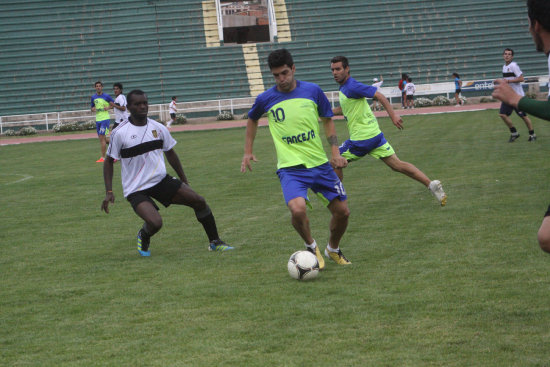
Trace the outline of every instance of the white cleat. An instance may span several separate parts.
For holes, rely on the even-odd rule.
[[[443,190],[441,183],[439,180],[435,180],[430,182],[429,186],[429,190],[432,192],[439,202],[441,206],[446,206],[447,196]]]

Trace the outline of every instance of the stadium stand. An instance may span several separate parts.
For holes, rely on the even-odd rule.
[[[354,77],[365,82],[383,74],[386,86],[396,85],[401,73],[406,71],[414,78],[415,84],[448,82],[453,71],[460,73],[463,80],[490,79],[499,77],[502,49],[511,46],[516,52],[516,59],[526,75],[545,75],[546,71],[530,40],[524,1],[512,0],[461,1],[441,0],[348,0],[344,2],[324,0],[273,0],[279,31],[278,42],[252,45],[221,44],[216,37],[215,0],[130,0],[120,4],[103,0],[90,1],[29,0],[22,2],[0,2],[0,84],[0,116],[53,111],[87,110],[95,81],[102,80],[108,93],[114,82],[123,82],[126,92],[138,87],[146,91],[152,104],[169,103],[171,95],[177,95],[180,101],[199,101],[254,96],[274,83],[264,60],[273,49],[286,47],[295,55],[298,78],[318,83],[326,91],[337,90],[328,70],[330,57],[341,54],[349,57]]]

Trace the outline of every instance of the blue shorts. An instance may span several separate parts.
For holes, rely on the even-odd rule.
[[[388,157],[396,153],[395,152],[382,133],[372,138],[364,140],[346,140],[339,148],[340,154],[349,161],[355,161],[368,154],[378,159]]]
[[[503,103],[501,103],[499,113],[504,115],[509,116],[515,111],[518,116],[522,117],[526,117],[527,115],[525,112],[521,111],[518,109],[513,107],[513,106]]]
[[[325,206],[329,205],[331,201],[337,198],[341,201],[347,200],[347,195],[341,182],[329,163],[314,167],[309,169],[302,166],[286,168],[281,168],[276,172],[280,180],[284,198],[286,203],[295,198],[302,197],[308,202],[307,190],[310,189],[322,200]]]
[[[106,119],[108,120],[98,121],[96,121],[96,130],[98,135],[107,135],[109,130],[110,123],[110,119]]]

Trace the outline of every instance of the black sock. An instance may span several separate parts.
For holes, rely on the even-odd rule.
[[[207,205],[206,208],[199,211],[196,210],[195,212],[197,220],[202,224],[210,242],[215,241],[213,240],[219,239],[216,223],[213,215],[210,208]]]
[[[534,135],[534,130],[530,130],[529,133],[529,135]]]
[[[146,223],[144,223],[141,230],[142,236],[142,237],[146,237],[146,239],[150,239],[151,235],[150,231],[147,228],[147,227]]]
[[[511,127],[510,130],[511,133],[513,134],[517,133],[517,131],[515,127]]]

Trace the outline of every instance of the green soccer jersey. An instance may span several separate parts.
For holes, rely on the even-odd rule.
[[[339,95],[339,99],[343,114],[346,120],[350,136],[350,140],[356,141],[369,139],[378,135],[381,133],[377,120],[370,107],[366,98],[372,98],[377,91],[377,87],[368,86],[358,82],[354,79],[350,77],[340,88]]]
[[[257,120],[267,111],[269,127],[276,149],[278,161],[277,168],[282,168],[303,165],[307,168],[316,167],[328,162],[322,143],[320,135],[319,117],[333,117],[332,111],[328,100],[321,89],[315,84],[301,81],[297,81],[297,87],[289,93],[281,93],[274,87],[259,95],[248,114],[253,120]]]
[[[96,121],[102,121],[111,119],[109,113],[107,109],[109,106],[109,102],[114,102],[113,98],[109,94],[103,93],[100,95],[94,94],[91,99],[91,107],[96,107]]]

